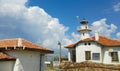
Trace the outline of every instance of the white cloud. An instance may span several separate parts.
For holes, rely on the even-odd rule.
[[[50,15],[44,11],[45,10],[37,6],[27,7],[26,8],[25,3],[28,1],[26,0],[0,0],[0,39],[9,38],[14,38],[19,37],[24,38],[31,41],[38,43],[43,46],[55,49],[58,49],[58,44],[57,46],[58,41],[61,41],[62,45],[63,46],[64,46],[69,43],[76,42],[80,40],[80,35],[73,32],[70,36],[69,36],[65,34],[68,30],[69,28],[60,23],[58,18],[54,18]],[[101,20],[93,22],[92,26],[93,30],[98,30],[102,35],[109,36],[114,32],[116,31],[117,27],[113,24],[108,25],[106,22],[106,19],[101,19]],[[119,33],[118,36],[119,38]]]
[[[71,33],[72,39],[70,39],[74,42],[80,41],[80,34],[77,34],[73,32],[72,35]]]
[[[93,22],[92,25],[92,31],[95,32],[96,30],[99,31],[100,34],[105,36],[110,37],[114,32],[115,34],[115,32],[117,28],[117,26],[113,24],[108,25],[106,21],[108,20],[105,18],[104,18],[98,21]]]
[[[68,27],[63,26],[65,25],[60,24],[59,19],[55,18],[52,17],[41,8],[36,6],[28,7],[25,6],[25,2],[26,4],[27,0],[0,0],[0,39],[9,38],[14,38],[19,37],[27,39],[31,41],[33,41],[42,45],[50,48],[57,49],[58,45],[57,46],[58,41],[61,41],[63,45],[68,43],[72,42],[65,34],[68,29]]]
[[[118,12],[119,10],[120,12],[120,2],[118,3],[117,4],[113,6],[114,11]]]
[[[119,40],[120,38],[120,33],[119,31],[116,35]]]

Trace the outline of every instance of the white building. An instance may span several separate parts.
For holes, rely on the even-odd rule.
[[[76,43],[73,43],[66,46],[65,48],[67,48],[69,52],[68,53],[68,57],[69,61],[78,62],[82,62],[87,60],[95,62],[103,63],[108,64],[120,64],[120,40],[115,40],[107,37],[101,36],[97,33],[99,32],[95,32],[95,36],[91,37],[90,38],[89,32],[90,34],[91,30],[88,25],[88,21],[86,20],[82,20],[81,25],[82,26],[78,29],[78,33],[79,31],[80,33],[81,40]]]
[[[20,38],[16,38],[18,39],[10,39],[0,40],[0,71],[45,71],[44,56],[46,54],[55,52],[53,50],[49,50],[49,49],[43,47],[28,41]]]

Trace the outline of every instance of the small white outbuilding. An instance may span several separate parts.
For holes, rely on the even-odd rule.
[[[0,71],[45,71],[45,66],[44,62],[45,54],[52,53],[55,51],[48,49],[41,46],[28,41],[20,38],[15,38],[17,39],[10,39],[0,40]]]
[[[117,40],[102,36],[101,37],[97,31],[95,32],[95,36],[91,37],[90,37],[89,33],[92,31],[89,27],[88,25],[88,21],[84,19],[85,20],[82,20],[80,28],[79,27],[78,32],[80,32],[80,34],[81,40],[75,43],[70,44],[65,47],[66,48],[68,49],[68,57],[69,61],[76,62],[81,62],[89,60],[90,61],[102,63],[109,64],[120,64],[120,40]]]

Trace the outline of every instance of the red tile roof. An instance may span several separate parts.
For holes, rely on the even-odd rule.
[[[0,61],[7,60],[15,60],[15,58],[6,54],[2,52],[0,52]]]
[[[87,38],[78,42],[71,45],[71,44],[65,47],[66,48],[70,48],[74,47],[77,43],[84,42],[94,41],[99,43],[100,44],[104,46],[120,46],[120,41],[118,40],[113,39],[102,36],[99,36],[99,40],[97,41],[95,40],[95,36],[93,37]]]
[[[24,49],[33,50],[41,51],[44,52],[49,53],[53,53],[54,51],[47,48],[41,46],[28,41],[20,38],[15,38],[17,39],[12,39],[0,40],[0,49],[11,49],[9,48],[13,49],[20,48],[20,47]]]
[[[81,41],[96,41],[97,42],[104,46],[120,46],[120,40],[117,40],[106,37],[102,36],[99,36],[99,40],[97,41],[95,39],[95,35],[94,37],[88,38],[87,38]]]
[[[75,43],[72,43],[66,46],[64,47],[67,48],[71,48],[75,46]]]

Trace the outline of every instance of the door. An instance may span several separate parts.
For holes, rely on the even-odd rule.
[[[85,60],[91,60],[91,51],[85,51]]]

